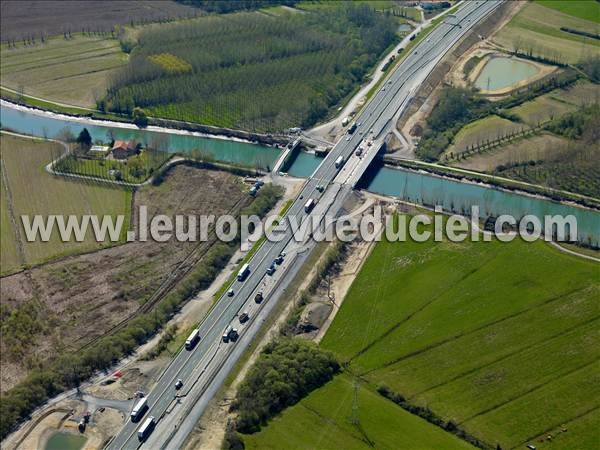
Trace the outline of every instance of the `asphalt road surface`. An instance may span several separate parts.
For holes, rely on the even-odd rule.
[[[234,297],[222,296],[200,325],[200,342],[190,351],[183,349],[164,371],[147,397],[149,406],[142,419],[135,423],[128,419],[116,436],[108,445],[108,449],[166,448],[173,449],[181,446],[201,415],[210,399],[219,388],[278,300],[284,296],[285,288],[315,245],[312,239],[299,242],[295,240],[289,224],[280,235],[280,242],[265,241],[249,263],[251,272],[243,282],[235,281],[232,286]],[[298,222],[306,221],[309,216],[338,215],[342,212],[342,205],[357,178],[365,171],[372,158],[353,158],[354,150],[366,139],[379,142],[392,124],[393,120],[406,106],[420,85],[444,55],[466,32],[500,5],[500,1],[466,1],[459,7],[413,49],[395,69],[355,120],[358,125],[354,133],[345,136],[338,142],[305,184],[301,192],[287,212],[286,217],[295,217]],[[137,431],[145,419],[154,416],[158,424],[144,443],[138,439]],[[239,337],[236,342],[223,343],[222,334],[230,324],[239,330]],[[284,250],[286,254],[283,264],[279,265],[272,276],[266,274],[267,269]],[[340,156],[353,162],[353,167],[336,167],[335,162]],[[310,197],[318,202],[310,213],[305,212],[304,205]],[[265,298],[261,304],[256,304],[253,297],[261,290]],[[239,315],[246,311],[251,318],[242,325],[239,320]],[[183,380],[183,387],[176,391],[175,382],[179,379]],[[352,170],[351,176],[343,177],[344,170]],[[372,151],[376,151],[378,145],[372,145]]]

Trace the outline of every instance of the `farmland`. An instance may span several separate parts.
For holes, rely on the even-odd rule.
[[[51,159],[51,155],[62,151],[62,146],[58,144],[1,134],[2,154],[2,169],[8,182],[9,191],[3,186],[3,203],[8,200],[6,193],[10,192],[11,200],[21,242],[15,242],[15,231],[11,224],[3,230],[2,258],[14,262],[7,267],[3,265],[3,274],[16,269],[22,264],[30,265],[39,263],[65,255],[93,250],[111,243],[97,243],[89,231],[82,242],[62,242],[56,230],[52,235],[49,242],[41,242],[39,238],[33,242],[26,241],[20,218],[22,214],[31,216],[39,214],[45,217],[49,214],[78,215],[87,214],[110,215],[114,217],[121,215],[125,216],[123,233],[127,229],[130,211],[131,193],[120,189],[69,181],[52,176],[44,171],[44,167]],[[26,261],[15,261],[15,246],[22,246]],[[3,209],[3,224],[10,221],[9,217],[4,217],[8,209]]]
[[[596,2],[592,2],[585,0],[572,0],[566,1],[544,0],[536,0],[536,2],[545,7],[550,8],[571,16],[590,21],[600,23],[600,5]]]
[[[598,6],[596,2],[563,2],[549,1],[543,2],[529,3],[504,27],[493,37],[493,41],[510,50],[518,49],[544,58],[555,59],[569,63],[577,63],[588,58],[593,55],[598,55],[600,51],[600,41],[571,33],[563,31],[559,28],[563,27],[594,34],[598,32]],[[582,4],[586,4],[588,8],[582,9]],[[595,20],[587,20],[592,18],[595,13]]]
[[[116,25],[134,25],[197,15],[198,10],[189,7],[177,2],[164,0],[143,0],[139,1],[125,0],[99,0],[92,2],[81,0],[71,0],[67,2],[56,0],[46,0],[42,2],[33,0],[20,0],[18,1],[2,1],[1,6],[1,38],[3,42],[10,40],[39,39],[41,35],[48,36],[62,34],[66,31],[76,32],[83,29],[95,32],[103,32],[112,30]]]
[[[597,330],[600,320],[597,298],[600,293],[597,264],[561,253],[542,242],[528,243],[516,239],[511,243],[490,242],[392,243],[383,241],[376,246],[352,286],[321,346],[333,352],[372,387],[384,384],[411,404],[424,406],[492,446],[499,444],[504,448],[521,447],[531,442],[540,448],[582,448],[598,439],[597,430],[586,425],[598,420],[599,351]],[[553,435],[552,443],[545,441],[546,435]]]
[[[160,243],[151,239],[145,242],[136,241],[91,253],[70,257],[3,278],[1,282],[3,347],[2,390],[9,389],[41,361],[45,364],[66,352],[76,350],[111,329],[115,324],[132,315],[168,276],[173,269],[198,243],[173,241]],[[185,166],[178,166],[171,169],[160,186],[146,186],[135,193],[134,212],[142,205],[147,206],[149,218],[159,214],[223,214],[237,202],[248,197],[244,195],[237,177],[225,172],[201,170]],[[22,339],[19,344],[19,338],[27,329],[34,338]],[[34,348],[30,345],[34,341],[39,343]],[[29,358],[21,359],[25,351]]]
[[[242,435],[245,447],[249,449],[323,449],[337,448],[352,449],[389,448],[404,449],[425,448],[448,449],[467,449],[472,447],[454,436],[405,411],[395,404],[379,395],[372,387],[363,383],[359,383],[357,399],[359,426],[351,424],[354,390],[352,377],[346,374],[342,374],[282,413],[259,432],[251,435]]]
[[[468,147],[486,142],[488,140],[493,141],[504,135],[512,132],[519,131],[524,128],[524,125],[515,123],[507,119],[493,115],[468,124],[460,130],[454,139],[454,143],[447,149],[446,153],[456,155],[466,151]]]
[[[120,67],[127,63],[127,55],[122,52],[118,40],[110,38],[110,35],[90,36],[75,33],[72,38],[55,37],[46,39],[43,43],[38,40],[35,44],[25,45],[18,43],[14,46],[2,45],[0,52],[2,60],[0,71],[2,86],[12,89],[20,93],[49,100],[82,107],[95,107],[97,99],[105,95],[109,77]]]
[[[367,4],[312,9],[303,13],[280,11],[275,15],[258,12],[247,12],[205,17],[177,23],[148,26],[138,33],[128,64],[113,78],[104,106],[109,111],[130,113],[134,106],[142,107],[152,116],[255,131],[275,131],[294,126],[306,127],[325,117],[332,108],[339,105],[362,81],[383,51],[397,40],[395,19],[373,11]]]
[[[454,137],[454,141],[444,153],[443,158],[452,165],[468,169],[480,170],[511,178],[596,197],[600,194],[600,185],[595,174],[600,168],[593,130],[597,128],[597,110],[593,110],[600,98],[600,85],[587,81],[580,80],[565,88],[555,89],[512,108],[501,109],[498,113],[504,117],[492,115],[465,125]],[[493,148],[479,148],[473,152],[472,146],[489,140],[493,142],[504,135],[532,128],[536,132],[496,142]],[[568,124],[575,113],[579,124],[575,135]]]

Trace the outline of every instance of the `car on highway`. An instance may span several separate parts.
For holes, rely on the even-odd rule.
[[[255,302],[255,303],[259,304],[263,301],[264,297],[262,292],[258,292],[255,296],[254,300]]]
[[[233,297],[234,295],[234,291],[233,289],[229,289],[227,292],[227,296],[229,297]]]
[[[178,379],[175,384],[175,389],[178,390],[183,386],[183,381],[180,379]]]
[[[269,267],[266,272],[269,276],[272,276],[274,273],[276,269],[276,264],[274,261]]]
[[[244,311],[239,317],[239,322],[243,324],[249,320],[249,316],[248,312]]]
[[[277,258],[276,258],[274,262],[278,265],[281,265],[283,263],[284,259],[283,255],[281,254],[279,254]]]
[[[346,141],[350,141],[351,139],[351,138],[349,135],[346,139]]]

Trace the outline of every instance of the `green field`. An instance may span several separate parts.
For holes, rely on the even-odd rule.
[[[519,131],[523,128],[529,128],[523,124],[518,124],[502,117],[492,115],[482,119],[469,123],[458,132],[454,139],[454,143],[446,150],[445,154],[453,153],[454,155],[459,154],[467,150],[467,147],[479,144],[482,144],[488,140],[491,142],[511,132]]]
[[[247,12],[205,17],[191,20],[146,27],[139,32],[128,64],[113,81],[106,103],[107,110],[129,114],[135,105],[146,109],[149,115],[219,126],[265,132],[299,126],[307,127],[324,118],[333,108],[338,106],[352,93],[385,50],[398,41],[396,18],[375,11],[367,4],[341,4],[332,1],[322,8],[289,12],[279,7],[277,15],[258,12]]]
[[[0,79],[3,86],[31,96],[82,107],[96,107],[96,100],[104,97],[109,77],[119,68],[126,64],[127,57],[121,50],[118,40],[105,37],[89,37],[75,34],[73,38],[53,37],[42,43],[38,40],[36,44],[26,45],[17,40],[15,48],[5,44],[1,46],[0,55],[2,62],[0,69]]]
[[[20,215],[34,215],[39,214],[46,218],[48,214],[66,215],[99,214],[100,218],[104,215],[125,215],[123,234],[126,230],[129,222],[131,195],[129,191],[67,180],[52,176],[45,172],[44,167],[52,157],[62,151],[62,147],[58,144],[1,134],[2,156],[2,168],[6,171],[14,210],[25,255],[25,264],[37,264],[64,255],[92,250],[108,244],[96,243],[89,231],[83,242],[61,242],[56,229],[49,242],[26,242]],[[2,237],[2,274],[18,269],[14,264],[15,260],[15,234],[12,226],[8,227],[3,226]],[[2,223],[10,223],[9,218],[4,216],[7,210],[4,206],[6,191],[3,186],[3,205]],[[4,261],[8,261],[9,265],[4,267]]]
[[[405,396],[411,404],[426,406],[446,420],[450,420],[493,447],[498,443],[504,448],[521,448],[542,436],[553,435],[552,448],[587,448],[585,444],[598,438],[597,431],[584,425],[598,419],[600,385],[598,331],[600,323],[598,264],[559,252],[543,242],[527,243],[516,240],[512,243],[382,242],[376,246],[354,283],[322,344],[324,348],[333,351],[373,386],[383,382],[393,391]],[[570,431],[558,433],[563,425]],[[535,442],[539,449],[544,443]]]
[[[343,373],[295,405],[287,409],[259,432],[251,435],[242,435],[246,449],[332,449],[337,448],[346,450],[375,448],[384,449],[464,449],[473,448],[465,442],[418,417],[412,415],[380,395],[367,385],[359,384],[357,398],[357,416],[360,422],[360,428],[351,422],[354,393],[353,379],[348,375]]]
[[[550,120],[552,120],[577,109],[577,106],[566,102],[557,101],[550,93],[542,96],[538,97],[533,100],[522,104],[516,107],[507,110],[508,112],[516,115],[525,123],[529,126],[536,126]]]
[[[493,37],[493,41],[512,51],[518,48],[522,52],[530,52],[534,55],[552,59],[557,59],[569,63],[575,63],[600,54],[600,41],[562,31],[561,26],[594,34],[598,33],[597,16],[595,21],[587,20],[598,8],[598,2],[547,1],[528,4],[505,26]],[[577,11],[584,11],[585,19],[562,13],[567,12],[573,13]],[[585,10],[580,9],[580,5],[567,6],[572,3],[589,4]]]
[[[553,9],[569,15],[593,22],[600,23],[600,5],[597,1],[587,0],[565,0],[561,1],[553,0],[536,0],[536,2],[545,7]]]
[[[0,255],[0,274],[8,273],[19,267],[21,263],[18,251],[14,232],[10,217],[7,192],[4,181],[4,174],[2,173],[0,177],[0,246],[1,250]],[[4,162],[0,166],[0,171],[4,171]]]

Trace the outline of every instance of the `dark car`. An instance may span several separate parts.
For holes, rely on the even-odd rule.
[[[262,292],[258,292],[255,296],[254,301],[258,304],[260,304],[263,300],[264,298]]]
[[[249,314],[247,312],[243,312],[239,317],[239,322],[243,324],[249,320]]]

